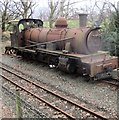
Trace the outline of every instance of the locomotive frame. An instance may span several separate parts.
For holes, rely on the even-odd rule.
[[[63,71],[70,73],[76,73],[84,76],[94,80],[98,80],[100,79],[112,77],[111,71],[112,73],[113,69],[119,68],[118,67],[118,58],[114,56],[110,56],[108,52],[103,51],[99,51],[95,53],[88,54],[76,53],[71,52],[69,47],[72,43],[72,42],[75,38],[74,36],[60,39],[56,39],[52,41],[39,42],[35,42],[29,39],[28,41],[27,39],[27,45],[24,43],[26,42],[24,37],[25,31],[26,31],[32,28],[31,27],[29,23],[32,23],[32,27],[39,28],[39,27],[43,29],[43,23],[41,20],[35,19],[24,19],[20,20],[16,27],[16,31],[13,33],[11,33],[11,49],[15,50],[16,54],[21,56],[24,58],[31,59],[47,63],[49,65],[56,66],[54,67],[58,68]],[[65,47],[61,50],[57,50],[56,48],[57,44],[61,43],[64,42],[65,42]],[[20,31],[19,28],[19,26],[21,23],[25,25],[26,25],[24,29]],[[95,30],[99,29],[99,27],[95,27],[97,28],[92,28],[87,31]],[[62,27],[66,27],[65,24],[59,26]],[[86,46],[88,50],[88,48],[87,41],[86,42]],[[85,33],[88,34],[89,32]],[[49,30],[47,33],[48,34]],[[27,24],[28,22],[28,26]]]

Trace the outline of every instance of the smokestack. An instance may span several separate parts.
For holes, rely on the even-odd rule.
[[[89,14],[82,13],[80,14],[79,15],[79,21],[80,25],[79,23],[80,27],[86,27],[87,23],[87,15]]]

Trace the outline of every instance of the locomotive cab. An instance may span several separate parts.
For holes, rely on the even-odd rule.
[[[38,19],[21,19],[17,24],[13,25],[13,31],[10,35],[11,39],[11,46],[14,47],[21,47],[25,46],[24,35],[24,31],[31,28],[36,28],[43,27],[43,21],[42,21]]]

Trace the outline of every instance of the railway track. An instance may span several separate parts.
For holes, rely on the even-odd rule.
[[[16,100],[16,96],[18,97],[22,105],[22,109],[24,110],[24,108],[29,111],[28,112],[27,114],[30,113],[33,115],[33,113],[36,117],[41,118],[46,118],[48,117],[44,114],[40,112],[42,111],[39,111],[34,107],[28,103],[23,99],[22,99],[18,96],[15,94],[17,93],[15,93],[7,88],[8,87],[2,86],[2,93],[3,93],[10,97],[11,99],[15,101]]]
[[[2,69],[3,73],[4,74],[0,75],[3,79],[7,81],[24,91],[31,95],[39,101],[41,101],[57,111],[64,115],[68,118],[72,119],[81,118],[97,118],[107,120],[107,119],[108,118],[103,115],[98,113],[100,111],[96,112],[85,107],[70,100],[65,97],[58,94],[53,91],[52,91],[37,83],[32,81],[33,80],[28,80],[27,78],[20,76],[22,75],[17,74],[11,70],[7,69],[8,66],[5,67],[1,66],[0,67]],[[85,115],[83,117],[82,110]],[[86,113],[89,113],[87,117],[86,114]],[[5,66],[5,64],[3,65]]]
[[[115,79],[111,79],[109,80],[102,80],[103,83],[107,84],[116,88],[117,90],[119,87],[119,80]]]

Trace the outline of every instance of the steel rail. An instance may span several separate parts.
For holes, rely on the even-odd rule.
[[[81,109],[82,109],[87,112],[101,119],[108,120],[105,116],[101,115],[100,114],[93,111],[85,107],[70,100],[58,94],[57,94],[46,88],[45,88],[42,86],[38,84],[23,77],[12,72],[5,68],[1,67],[0,68],[3,68],[1,69],[5,70],[10,73],[15,75],[20,78],[36,86],[52,94],[66,101],[67,101],[72,104],[80,108]]]
[[[52,104],[42,98],[41,98],[37,95],[23,87],[14,82],[8,78],[0,74],[0,76],[10,82],[17,87],[18,87],[28,93],[36,98],[41,101],[45,103],[51,107],[62,113],[68,117],[75,120],[76,118],[73,116],[69,114],[57,107],[52,105]]]
[[[18,96],[12,91],[7,88],[8,87],[2,86],[2,92],[6,93],[4,94],[9,94],[11,98],[11,99],[15,100],[16,95],[20,100],[23,105],[24,106],[34,114],[39,115],[40,115],[40,118],[42,115],[42,118],[47,118],[47,116],[45,114],[41,113],[42,112],[38,110],[33,107],[29,104],[23,99]]]
[[[118,87],[119,87],[119,81],[117,82],[113,82],[104,80],[103,82],[108,84],[111,85]]]

